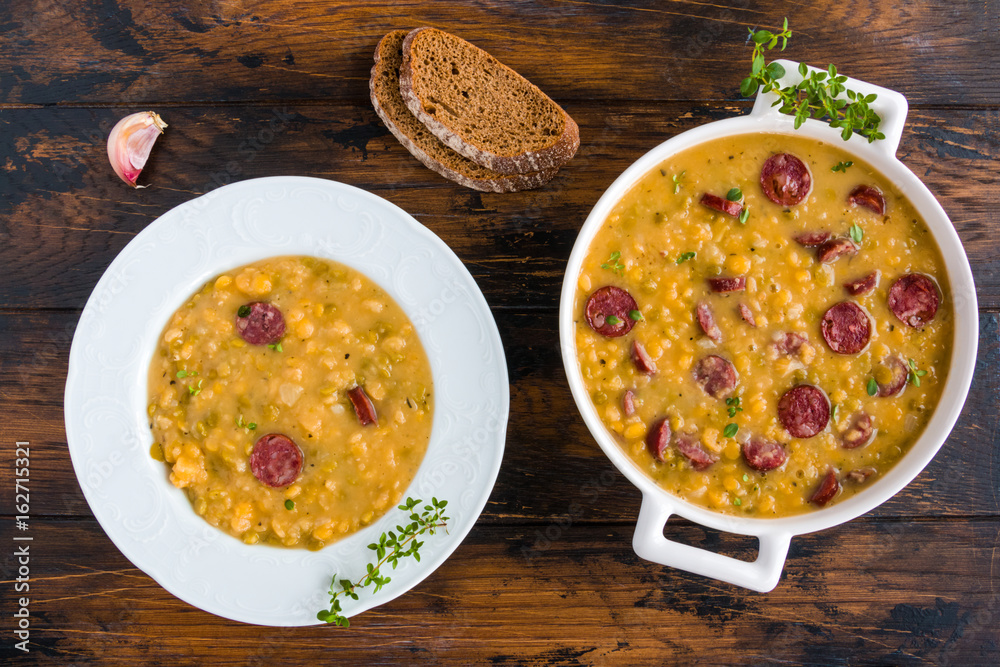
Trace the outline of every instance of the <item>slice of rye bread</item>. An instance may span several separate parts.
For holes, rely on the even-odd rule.
[[[527,174],[501,174],[475,163],[452,150],[435,137],[407,108],[400,95],[399,74],[402,57],[402,44],[409,31],[397,30],[389,33],[380,40],[374,55],[374,65],[371,70],[370,87],[371,99],[376,112],[395,137],[425,166],[449,179],[472,189],[491,192],[512,192],[536,188],[550,181],[559,170],[555,168]]]
[[[573,157],[579,145],[579,127],[563,109],[529,81],[481,49],[460,38],[435,28],[423,27],[409,32],[403,44],[403,62],[400,72],[400,90],[408,109],[442,141],[454,150],[475,162],[501,173],[523,173],[560,166]]]

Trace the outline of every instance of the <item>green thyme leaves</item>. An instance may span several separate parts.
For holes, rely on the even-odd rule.
[[[621,251],[613,251],[606,262],[601,264],[601,268],[615,272],[618,275],[623,275],[625,267],[625,265],[620,262],[621,255]]]
[[[696,257],[696,253],[692,251],[688,251],[681,254],[676,260],[676,264],[681,264]]]
[[[737,396],[726,398],[725,402],[727,407],[726,410],[729,417],[734,418],[738,412],[742,412],[741,399]],[[728,423],[723,430],[723,436],[727,438],[733,438],[737,433],[740,427],[735,423]]]
[[[740,404],[740,397],[730,397],[726,399],[727,412],[730,417],[735,417],[737,412],[743,412],[743,409]]]
[[[203,380],[199,379],[198,382],[187,385],[187,389],[190,396],[196,396],[201,392]],[[198,376],[198,371],[190,371],[182,369],[177,371],[175,375],[177,379],[192,378]]]
[[[398,508],[408,514],[409,522],[403,525],[397,525],[396,530],[383,533],[378,542],[367,546],[376,553],[377,563],[367,563],[365,575],[355,582],[348,579],[338,579],[335,573],[332,578],[329,592],[331,599],[330,609],[317,612],[317,618],[321,621],[343,627],[350,627],[349,619],[342,614],[341,597],[345,596],[355,600],[359,599],[358,591],[372,585],[375,594],[392,580],[381,573],[381,566],[388,564],[395,569],[399,560],[410,557],[420,562],[419,549],[425,544],[417,538],[425,534],[434,535],[438,529],[446,528],[450,518],[445,515],[446,501],[433,498],[431,502],[420,507],[423,500],[409,498]]]
[[[864,236],[864,232],[861,226],[855,223],[856,224],[852,224],[849,230],[849,234],[851,238],[855,243],[860,244]]]
[[[754,46],[751,64],[751,74],[741,82],[741,94],[745,97],[751,97],[758,89],[763,93],[774,92],[778,99],[774,104],[782,113],[794,116],[796,130],[809,118],[826,121],[833,128],[840,129],[842,139],[848,140],[855,132],[867,138],[870,143],[886,137],[879,129],[881,118],[871,109],[870,104],[878,98],[875,94],[864,95],[846,88],[847,77],[838,74],[836,66],[830,64],[826,70],[811,71],[803,62],[798,69],[802,82],[780,88],[779,81],[785,74],[784,68],[774,62],[765,65],[764,53],[780,44],[783,51],[791,34],[786,17],[781,32],[776,34],[766,30],[749,30]]]
[[[788,30],[788,21],[785,17],[782,32],[775,34],[766,30],[757,30],[749,29],[751,39],[754,43],[754,49],[751,65],[751,75],[743,80],[741,84],[741,94],[745,97],[751,97],[761,84],[762,78],[764,81],[780,79],[785,73],[784,68],[775,62],[765,66],[764,51],[774,49],[781,42],[781,52],[786,48],[788,40],[792,36],[792,32]]]
[[[244,421],[244,417],[240,414],[235,421],[237,428],[244,428],[250,430],[255,430],[258,425],[254,422],[250,422],[248,423]]]
[[[916,387],[921,387],[921,378],[926,375],[929,371],[919,369],[914,359],[910,358],[908,362],[909,369],[907,381]]]

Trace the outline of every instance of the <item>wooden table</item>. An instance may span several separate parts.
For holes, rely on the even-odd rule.
[[[1000,325],[1000,256],[997,252],[1000,155],[1000,2],[925,2],[573,1],[337,3],[331,0],[86,0],[6,0],[0,7],[0,402],[3,571],[0,657],[16,664],[38,662],[141,664],[416,663],[996,664],[1000,650]],[[849,75],[902,91],[911,110],[898,155],[940,199],[962,237],[977,280],[980,315],[978,374],[958,425],[936,458],[908,488],[869,514],[834,529],[794,538],[782,580],[773,592],[762,595],[643,561],[630,548],[640,495],[609,463],[583,425],[567,388],[557,344],[558,293],[567,256],[590,206],[622,170],[649,148],[686,129],[749,111],[737,88],[749,64],[747,26],[778,26],[787,15],[795,34],[784,56],[822,66],[833,60]],[[451,558],[411,593],[354,619],[353,627],[261,628],[224,620],[180,602],[123,557],[93,518],[70,466],[61,403],[71,338],[86,299],[109,263],[137,232],[170,208],[225,183],[279,173],[323,177],[362,187],[404,208],[451,246],[475,276],[498,320],[510,372],[511,414],[504,462],[488,505],[475,527]],[[438,26],[467,38],[518,70],[562,104],[580,124],[582,141],[577,157],[543,189],[512,195],[484,194],[458,187],[422,167],[391,136],[370,107],[367,82],[374,44],[391,28]],[[113,175],[104,152],[108,129],[121,115],[154,108],[170,125],[140,179],[151,187],[132,191]],[[14,463],[14,441],[31,442],[30,654],[15,650]],[[757,552],[753,539],[719,534],[677,519],[667,529],[680,540],[745,559]]]

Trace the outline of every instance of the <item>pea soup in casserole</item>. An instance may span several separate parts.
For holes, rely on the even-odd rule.
[[[941,395],[952,346],[953,315],[948,281],[941,255],[927,227],[910,202],[877,171],[837,147],[802,137],[774,134],[747,134],[711,141],[672,156],[637,182],[615,207],[591,244],[579,275],[575,306],[576,346],[584,384],[604,425],[635,464],[667,491],[710,510],[761,518],[793,515],[841,501],[873,483],[899,460],[922,432]]]

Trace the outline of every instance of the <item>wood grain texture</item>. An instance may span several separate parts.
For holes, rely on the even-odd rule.
[[[847,0],[839,3],[733,0],[463,0],[378,2],[314,0],[0,0],[0,502],[0,539],[11,545],[15,440],[31,441],[31,653],[16,651],[7,620],[0,656],[3,664],[271,665],[276,664],[610,664],[995,665],[1000,651],[1000,212],[1000,77],[1000,0]],[[785,15],[796,33],[783,56],[821,66],[834,60],[844,73],[904,92],[912,106],[898,155],[936,195],[953,221],[971,260],[980,308],[979,354],[973,388],[956,428],[934,460],[906,489],[872,512],[842,526],[793,539],[782,581],[770,594],[758,594],[641,560],[630,547],[640,494],[609,462],[586,430],[566,385],[558,344],[557,307],[565,264],[582,222],[601,194],[629,164],[665,139],[707,122],[747,113],[750,105],[736,93],[749,61],[747,26],[777,26]],[[511,412],[504,462],[484,514],[452,557],[411,593],[355,618],[351,628],[261,628],[223,620],[182,603],[124,558],[97,524],[80,491],[67,450],[62,404],[69,347],[81,310],[107,265],[132,238],[165,211],[228,182],[280,173],[324,177],[362,187],[403,207],[456,251],[483,290],[500,328],[510,374]],[[465,190],[423,168],[393,139],[369,105],[367,82],[375,43],[388,29],[434,25],[470,40],[521,72],[565,107],[581,127],[581,151],[546,188],[504,196]],[[169,123],[139,181],[150,188],[133,191],[114,177],[104,151],[107,134],[118,117],[152,107]],[[674,517],[664,529],[669,538],[743,559],[755,556],[755,539],[715,532]],[[0,551],[0,615],[9,619],[15,603],[13,548]]]
[[[355,619],[351,627],[264,628],[233,623],[197,610],[171,596],[120,555],[94,520],[35,522],[32,565],[39,573],[30,590],[38,625],[31,646],[35,659],[62,663],[271,665],[324,663],[334,657],[339,664],[714,664],[893,665],[934,664],[985,665],[996,653],[1000,598],[979,573],[1000,567],[997,552],[1000,523],[996,518],[971,521],[857,521],[825,532],[795,538],[781,584],[770,594],[747,593],[731,586],[642,561],[631,550],[631,526],[569,526],[548,538],[534,527],[477,525],[449,561],[411,592]],[[755,545],[680,522],[667,526],[671,538],[736,557],[752,557]],[[0,659],[16,658],[9,641],[0,646]],[[4,565],[8,581],[12,570],[9,559]]]
[[[333,179],[366,189],[402,207],[444,240],[466,264],[494,308],[557,307],[564,266],[580,226],[601,194],[630,163],[667,138],[707,122],[745,113],[748,107],[639,103],[627,105],[577,104],[567,109],[581,126],[582,145],[577,155],[545,188],[514,194],[481,193],[459,187],[423,167],[391,136],[370,107],[257,105],[241,107],[177,107],[163,113],[169,125],[139,180],[149,188],[134,190],[113,177],[105,152],[106,134],[121,112],[113,109],[19,109],[0,112],[0,154],[6,154],[6,170],[0,184],[0,259],[8,279],[0,284],[0,307],[79,308],[109,263],[136,233],[172,207],[228,182],[269,175],[290,173]],[[971,260],[981,307],[1000,308],[1000,256],[994,251],[1000,239],[1000,211],[995,204],[1000,195],[1000,135],[979,128],[1000,126],[998,110],[913,110],[898,155],[939,198],[957,228]]]
[[[26,0],[9,3],[0,16],[0,102],[15,104],[159,104],[171,102],[310,99],[361,102],[364,98],[357,84],[366,81],[376,41],[389,30],[427,25],[453,32],[491,53],[524,75],[561,104],[576,100],[734,100],[750,64],[747,27],[780,28],[781,18],[787,16],[795,34],[784,56],[825,68],[835,54],[850,54],[838,63],[849,75],[904,92],[913,104],[1000,104],[1000,86],[989,63],[1000,59],[1000,45],[995,38],[995,18],[1000,11],[997,0],[970,2],[845,1],[840,3],[780,1],[759,4],[750,0],[605,2],[584,0],[437,2],[333,3],[324,0],[264,1],[168,0],[146,3],[105,0]]]

